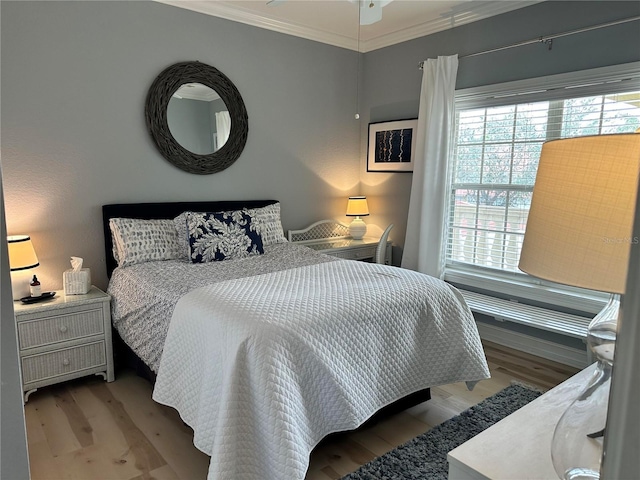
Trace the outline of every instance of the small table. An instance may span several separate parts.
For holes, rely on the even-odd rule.
[[[593,374],[597,365],[593,364],[476,436],[448,453],[449,471],[449,480],[475,479],[480,480],[494,479],[513,480],[558,480],[551,457],[551,443],[555,426],[566,409],[584,388]]]
[[[114,371],[112,349],[110,305],[111,296],[93,286],[87,294],[65,296],[63,291],[58,291],[53,298],[38,303],[26,304],[15,302],[14,308],[18,334],[18,343],[25,404],[28,400],[29,395],[41,387],[92,374],[100,375],[108,382],[114,381]]]

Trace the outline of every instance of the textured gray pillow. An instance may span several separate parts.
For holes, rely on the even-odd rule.
[[[119,266],[126,266],[151,261],[179,259],[182,253],[176,230],[172,220],[148,220],[124,218],[112,218],[109,222],[114,241]]]
[[[262,237],[264,246],[287,242],[281,222],[280,207],[280,202],[274,204],[258,208],[247,209],[247,211],[252,218],[252,222],[256,230]]]

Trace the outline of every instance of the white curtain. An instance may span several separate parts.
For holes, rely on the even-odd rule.
[[[459,58],[455,55],[424,61],[417,131],[416,149],[406,235],[401,267],[419,271],[438,278],[442,277],[444,261],[443,249],[446,236],[445,221],[447,206],[449,171],[449,155],[453,139],[455,115],[455,85]]]
[[[217,142],[217,149],[221,148],[227,141],[230,134],[231,124],[230,116],[228,111],[221,111],[215,113],[216,122]]]

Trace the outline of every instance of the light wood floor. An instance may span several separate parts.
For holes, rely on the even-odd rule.
[[[81,480],[108,479],[170,479],[191,480],[206,479],[209,457],[197,450],[192,444],[192,431],[184,425],[173,409],[159,405],[151,400],[152,385],[129,370],[117,372],[116,381],[108,384],[97,377],[81,379],[42,389],[31,395],[25,407],[32,480],[76,479]],[[490,344],[484,344],[492,375],[491,379],[480,382],[471,393],[463,384],[454,384],[432,389],[432,399],[360,431],[340,435],[322,443],[311,455],[307,480],[325,480],[339,478],[361,465],[407,441],[497,392],[516,380],[548,389],[574,374],[577,370],[523,353]]]

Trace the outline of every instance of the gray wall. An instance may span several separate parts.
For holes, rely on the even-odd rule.
[[[106,203],[219,199],[280,198],[285,228],[299,228],[320,218],[342,218],[346,195],[366,193],[372,214],[367,221],[381,226],[394,222],[393,242],[403,245],[411,174],[366,173],[367,123],[417,116],[421,74],[416,65],[425,58],[457,53],[461,55],[639,14],[640,2],[547,2],[364,55],[360,123],[354,121],[355,73],[353,52],[151,2],[0,2],[1,19],[1,141],[7,232],[31,234],[42,265],[37,273],[46,289],[61,289],[61,277],[71,255],[84,257],[97,286],[106,288],[100,206]],[[143,117],[145,93],[155,77],[171,63],[193,59],[216,66],[234,82],[243,96],[249,115],[249,138],[241,158],[224,172],[209,176],[190,175],[175,168],[158,154],[146,131]],[[640,31],[634,23],[555,40],[551,52],[539,44],[460,61],[458,88],[463,88],[640,60]],[[9,427],[18,432],[23,419],[19,411],[5,411],[5,393],[17,396],[15,363],[4,359],[16,358],[14,333],[2,327],[2,376],[8,366],[13,377],[9,391],[3,383],[2,436],[5,440],[5,419],[13,419]],[[26,464],[23,438],[14,437],[11,451],[3,441],[2,472],[5,477],[5,452],[14,456],[12,478],[21,478]],[[3,257],[2,318],[10,317],[5,262]]]
[[[367,123],[417,117],[422,73],[418,68],[419,62],[442,55],[466,55],[544,36],[640,15],[640,2],[634,1],[615,2],[611,1],[561,2],[548,1],[536,5],[365,54],[363,76],[366,80],[361,116],[361,150],[367,152]],[[456,88],[466,88],[625,63],[640,60],[640,30],[638,21],[622,25],[555,39],[551,50],[540,43],[485,55],[460,59]],[[394,223],[395,227],[391,234],[395,245],[403,245],[411,184],[411,174],[366,173],[366,153],[362,154],[361,165],[362,193],[368,196],[370,209],[380,216],[376,221],[383,225]],[[394,249],[394,263],[399,262],[400,248]]]
[[[367,194],[372,215],[366,221],[383,227],[393,221],[394,262],[398,264],[405,233],[411,174],[366,173],[367,123],[417,116],[421,74],[416,65],[425,58],[453,54],[465,54],[639,14],[640,2],[547,2],[365,54],[362,64],[360,122],[354,121],[355,77],[355,52],[151,2],[2,2],[1,34],[2,80],[2,147],[8,232],[31,234],[41,262],[38,274],[46,289],[61,288],[61,275],[71,255],[84,257],[96,284],[106,288],[100,206],[104,203],[212,199],[275,198],[282,200],[284,228],[298,228],[323,218],[342,218],[348,194]],[[216,66],[238,86],[250,115],[247,147],[238,161],[222,173],[206,176],[192,175],[175,168],[159,155],[145,128],[143,113],[146,92],[154,78],[170,64],[193,59]],[[488,55],[461,59],[457,87],[462,88],[640,60],[640,30],[636,23],[555,39],[552,51],[539,44]]]
[[[0,373],[2,384],[0,390],[0,403],[2,407],[0,411],[0,478],[7,479],[23,480],[29,478],[29,468],[22,392],[20,376],[16,330],[14,315],[11,285],[6,241],[0,241]],[[0,181],[0,239],[5,239],[6,231],[2,183]]]
[[[1,2],[1,57],[2,61],[1,134],[8,234],[30,233],[41,264],[37,272],[45,290],[60,288],[71,255],[83,257],[96,285],[106,288],[100,206],[104,204],[122,202],[275,198],[281,200],[284,228],[300,228],[321,218],[344,218],[347,196],[359,193],[358,125],[353,116],[356,52],[346,50],[153,2]],[[247,146],[239,159],[224,172],[199,177],[179,170],[159,155],[145,128],[144,103],[148,88],[159,73],[174,62],[195,60],[215,66],[234,82],[243,97],[250,118]]]
[[[602,479],[631,479],[638,476],[638,446],[640,442],[640,412],[637,407],[637,400],[640,394],[640,371],[638,367],[640,360],[640,347],[637,340],[640,336],[640,271],[637,267],[640,263],[640,188],[636,200],[636,213],[631,247],[627,282],[625,294],[622,299],[620,315],[618,321],[618,331],[614,359],[615,367],[613,372],[609,402],[604,449],[605,454],[602,467]]]

